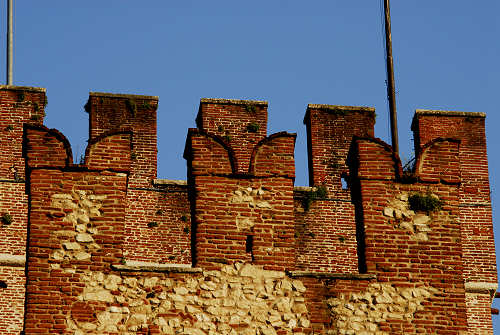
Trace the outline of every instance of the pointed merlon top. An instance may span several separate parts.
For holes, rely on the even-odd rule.
[[[105,97],[133,99],[144,99],[159,100],[159,97],[157,96],[140,95],[126,94],[107,93],[99,92],[89,92],[89,96],[92,97],[92,96],[99,97]]]
[[[34,92],[45,93],[46,91],[46,89],[45,88],[33,87],[26,86],[6,85],[0,85],[0,90],[10,90],[27,91]]]
[[[204,98],[200,99],[200,104],[208,103],[215,104],[222,104],[241,105],[253,105],[268,106],[268,102],[266,101],[250,100],[228,99],[207,98]]]

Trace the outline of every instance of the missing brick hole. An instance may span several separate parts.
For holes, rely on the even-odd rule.
[[[4,281],[0,281],[0,288],[7,288],[8,286],[6,282]]]
[[[349,188],[349,179],[347,175],[342,175],[341,178],[341,186],[343,190],[348,190]]]
[[[246,243],[245,247],[246,253],[250,253],[252,261],[254,261],[253,246],[253,235],[247,235],[246,239]]]

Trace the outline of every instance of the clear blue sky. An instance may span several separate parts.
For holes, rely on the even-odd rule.
[[[297,185],[307,185],[307,169],[305,131],[302,121],[308,103],[365,106],[375,107],[377,111],[376,136],[390,143],[387,113],[383,40],[382,0],[330,0],[176,1],[155,0],[145,1],[111,0],[62,1],[15,1],[15,49],[14,84],[47,88],[48,100],[46,126],[60,130],[69,138],[76,158],[84,153],[88,131],[88,120],[83,108],[90,91],[155,95],[161,96],[158,114],[159,178],[186,179],[186,169],[182,154],[188,127],[193,127],[200,97],[269,100],[269,132],[285,131],[298,133],[296,155]],[[474,1],[448,0],[393,0],[391,4],[400,144],[402,158],[410,158],[412,153],[410,122],[416,108],[486,112],[490,176],[495,219],[500,205],[500,159],[500,140],[498,103],[500,68],[500,2],[493,0]],[[1,3],[0,44],[4,49],[6,0]],[[5,52],[0,52],[0,79],[5,82]],[[500,224],[496,224],[497,250],[500,250]],[[500,317],[494,316],[496,331],[500,334]]]

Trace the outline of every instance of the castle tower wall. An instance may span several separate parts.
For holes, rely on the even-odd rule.
[[[84,291],[83,277],[87,274],[93,273],[100,277],[111,271],[110,264],[121,264],[124,238],[127,176],[130,165],[130,134],[120,133],[101,138],[98,142],[89,145],[93,148],[87,151],[87,166],[77,166],[72,164],[70,145],[63,135],[56,131],[39,126],[27,126],[25,130],[25,144],[29,181],[30,213],[28,234],[30,239],[28,244],[26,312],[24,330],[26,334],[60,334],[71,327],[66,323],[72,318],[78,322],[91,321],[99,311],[94,304],[88,302],[88,291]],[[96,301],[109,300],[111,295],[101,296]],[[114,151],[117,156],[106,156],[110,151]]]
[[[483,329],[491,332],[491,315],[490,308],[493,295],[497,288],[497,276],[492,217],[485,132],[485,113],[476,113],[424,110],[417,110],[413,120],[412,127],[415,139],[415,151],[420,152],[425,144],[436,138],[443,137],[449,137],[461,140],[459,154],[460,162],[461,182],[459,190],[459,214],[457,219],[461,227],[461,234],[464,263],[464,277],[467,294],[469,330]]]
[[[31,87],[5,86],[1,85],[0,91],[0,222],[0,334],[18,334],[22,329],[24,306],[25,282],[24,268],[26,253],[26,238],[28,207],[28,200],[25,190],[26,181],[24,160],[22,153],[23,123],[42,125],[46,102],[45,89]]]
[[[315,189],[304,189],[295,193],[296,202],[295,215],[298,237],[297,268],[305,271],[310,270],[332,272],[357,273],[359,269],[356,230],[355,208],[351,200],[350,177],[346,161],[350,146],[355,136],[364,137],[373,136],[375,119],[374,108],[309,104],[304,119],[307,128],[309,171],[309,183]],[[327,191],[325,195],[319,195],[321,190]]]
[[[267,133],[267,102],[263,101],[252,101],[228,99],[209,99],[205,98],[200,101],[199,111],[196,120],[197,128],[207,133],[218,136],[233,149],[235,169],[237,173],[247,173],[249,168],[250,159],[253,149],[259,141],[266,137]]]
[[[89,115],[89,139],[92,140],[111,131],[117,131],[130,130],[134,134],[132,142],[133,149],[132,154],[133,164],[129,182],[131,187],[150,187],[157,174],[157,122],[156,112],[158,104],[158,97],[137,95],[111,94],[107,93],[91,92],[85,108]]]
[[[459,140],[436,141],[423,149],[419,159],[421,168],[416,172],[420,182],[401,182],[399,174],[401,163],[390,146],[376,139],[357,139],[352,155],[357,162],[352,168],[358,181],[360,197],[357,201],[363,220],[366,269],[368,273],[376,274],[379,287],[389,289],[388,301],[407,300],[408,306],[413,306],[400,317],[390,316],[377,325],[378,329],[389,334],[446,333],[452,328],[454,333],[467,332],[467,322],[465,300],[465,289],[463,280],[464,262],[461,241],[461,226],[458,220],[459,214],[459,181],[460,171],[458,167]],[[447,170],[448,181],[426,182],[435,172]],[[419,292],[408,296],[411,290]],[[415,304],[420,305],[415,310]]]
[[[247,106],[264,106],[261,102],[233,100],[211,100],[203,99],[197,121],[198,125],[209,125],[208,130],[198,129],[190,129],[184,156],[188,162],[188,175],[192,193],[194,221],[193,230],[194,234],[193,249],[196,266],[216,266],[215,263],[233,263],[237,261],[247,261],[274,270],[282,270],[294,267],[293,183],[295,175],[294,156],[295,134],[278,133],[265,138],[266,109],[254,111]],[[233,139],[213,134],[220,124],[224,127],[234,126],[229,133]],[[216,122],[213,114],[203,112],[207,109],[232,111]],[[257,133],[245,128],[250,121],[261,125]],[[241,114],[247,115],[243,119],[239,119]],[[245,144],[243,148],[234,146]]]
[[[151,96],[115,94],[91,92],[85,109],[89,114],[89,137],[92,142],[111,132],[128,131],[132,132],[132,138],[130,174],[128,180],[126,223],[125,227],[124,256],[126,261],[134,262],[191,264],[190,245],[190,223],[189,206],[186,187],[175,183],[167,184],[161,181],[157,182],[157,115],[158,97]],[[117,157],[116,152],[110,152]]]

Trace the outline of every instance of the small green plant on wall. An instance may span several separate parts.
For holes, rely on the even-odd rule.
[[[4,213],[1,218],[2,219],[0,219],[3,224],[8,225],[12,224],[13,220],[12,216],[8,213]]]
[[[416,211],[431,212],[439,210],[442,208],[443,202],[438,198],[430,193],[423,194],[421,193],[412,193],[408,198],[410,209]]]
[[[133,117],[135,117],[137,110],[137,105],[135,100],[133,99],[130,99],[126,100],[126,106],[129,111]]]
[[[246,105],[245,106],[245,110],[250,113],[255,113],[257,112],[257,108],[254,105],[248,104]]]
[[[325,186],[321,185],[316,187],[315,186],[315,190],[306,192],[302,200],[302,203],[305,211],[308,211],[313,201],[319,199],[325,199],[327,195],[327,190]]]
[[[260,127],[256,122],[252,122],[247,125],[247,131],[251,133],[257,133],[259,131]]]

